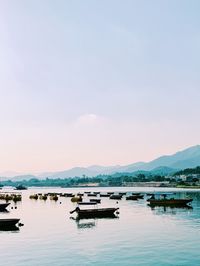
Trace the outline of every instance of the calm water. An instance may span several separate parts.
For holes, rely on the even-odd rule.
[[[184,209],[156,208],[153,210],[147,206],[146,200],[134,201],[126,201],[124,198],[117,204],[115,200],[110,200],[106,198],[101,198],[102,202],[101,206],[118,206],[120,210],[119,218],[113,219],[96,219],[82,220],[78,222],[70,218],[69,212],[75,208],[76,204],[71,203],[70,198],[61,198],[56,202],[50,201],[49,198],[46,202],[39,200],[30,200],[29,195],[33,193],[61,192],[102,191],[128,191],[132,192],[137,191],[145,192],[152,191],[172,191],[168,189],[142,188],[107,188],[85,189],[64,189],[54,188],[41,189],[37,188],[22,192],[23,195],[22,202],[17,204],[17,209],[10,209],[10,213],[0,213],[0,218],[19,217],[24,224],[19,231],[0,231],[0,252],[1,256],[0,263],[1,266],[35,266],[39,265],[43,266],[90,265],[182,265],[200,265],[200,192],[196,191],[182,190],[176,190],[178,197],[191,196],[194,200],[192,204],[193,209]],[[8,192],[12,189],[6,189]]]

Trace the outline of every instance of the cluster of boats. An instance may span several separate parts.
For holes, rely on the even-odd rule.
[[[39,193],[37,194],[33,194],[29,196],[30,199],[39,200],[37,199],[44,200],[46,201],[48,198],[49,196],[50,200],[58,201],[56,200],[58,200],[58,196],[60,196],[55,193],[49,193],[41,194],[43,193]]]
[[[6,193],[0,193],[0,200],[5,200],[6,202],[10,201],[17,202],[22,200],[22,197],[20,193],[8,193],[4,192]]]
[[[70,212],[70,214],[77,213],[77,217],[78,219],[87,218],[110,217],[114,217],[118,212],[119,208],[101,208],[85,209],[81,209],[80,206],[83,205],[95,205],[99,203],[101,203],[101,201],[100,197],[109,197],[109,199],[120,200],[125,196],[126,200],[130,200],[137,201],[144,198],[146,195],[146,200],[149,206],[152,207],[160,206],[167,207],[187,207],[190,202],[192,202],[192,199],[184,198],[186,199],[172,198],[174,197],[167,198],[167,196],[174,194],[172,193],[133,193],[129,194],[128,196],[126,192],[124,192],[114,193],[114,192],[102,194],[98,192],[92,192],[94,193],[86,192],[85,193],[88,197],[92,196],[93,197],[99,197],[95,199],[91,199],[88,201],[83,201],[83,194],[80,195],[80,193],[75,196],[71,197],[71,201],[73,202],[77,202],[78,206],[74,210]]]
[[[46,200],[48,199],[57,201],[60,197],[64,197],[71,198],[72,202],[77,204],[76,208],[70,212],[70,214],[77,213],[77,219],[90,218],[99,218],[116,217],[117,214],[119,214],[119,207],[107,208],[99,208],[97,207],[101,202],[104,197],[114,200],[118,203],[118,200],[126,199],[128,201],[138,201],[144,199],[146,200],[149,206],[154,207],[158,206],[171,207],[186,207],[192,202],[192,198],[174,198],[172,193],[138,193],[134,192],[132,193],[120,192],[116,193],[112,192],[103,193],[97,192],[85,192],[83,193],[77,193],[76,195],[73,193],[48,193],[44,194],[40,193],[30,195],[28,198],[38,200],[36,199]],[[0,194],[0,199],[7,201],[4,203],[0,203],[0,212],[5,211],[10,204],[8,201],[13,199],[17,197],[21,198],[21,194],[7,194],[3,193],[5,194]],[[19,225],[20,219],[0,219],[0,228],[11,227]],[[90,207],[81,208],[85,206],[89,206]]]
[[[10,219],[0,219],[0,229],[7,230],[15,230],[19,228],[15,226],[18,224],[21,225],[19,222],[21,220],[17,218],[12,218]],[[0,203],[0,212],[5,212],[7,211],[7,207],[11,204],[9,203]]]

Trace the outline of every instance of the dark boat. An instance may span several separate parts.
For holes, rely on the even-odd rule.
[[[127,196],[126,199],[127,200],[134,200],[143,199],[144,196],[142,195],[129,195],[131,196]]]
[[[21,220],[19,219],[13,218],[15,219],[0,219],[0,228],[4,228],[17,226],[15,225]]]
[[[26,187],[22,185],[18,185],[15,189],[16,190],[27,190],[27,187]]]
[[[131,197],[135,198],[134,197],[138,199],[143,199],[144,197],[145,196],[138,193],[139,194],[134,194],[134,193],[131,195],[129,196]]]
[[[120,208],[109,208],[93,209],[85,209],[81,210],[78,206],[76,209],[70,212],[70,214],[77,212],[78,216],[79,219],[90,218],[99,218],[116,217],[115,212]]]
[[[90,203],[91,202],[101,203],[101,199],[90,199]]]
[[[133,192],[132,195],[141,195],[141,193],[135,192]]]
[[[188,203],[192,202],[193,199],[149,199],[146,201],[148,201],[150,206],[169,206],[176,207],[174,206],[178,207],[187,206]]]
[[[149,203],[149,204],[151,207],[156,206],[161,206],[178,207],[182,207],[187,206],[188,203],[192,202],[193,199],[185,199],[171,198],[167,198],[167,195],[170,195],[174,193],[161,193],[163,194],[156,193],[158,194],[154,194],[147,200]],[[158,195],[158,198],[156,198],[156,195]]]
[[[116,195],[114,194],[110,196],[110,199],[119,200],[121,200],[123,195]]]
[[[100,194],[100,197],[110,197],[110,195],[108,194]]]
[[[72,193],[64,193],[64,196],[67,197],[74,197],[76,195]]]
[[[98,195],[94,193],[88,193],[87,196],[90,197],[96,197]]]
[[[82,196],[80,197],[84,196],[84,193],[77,193],[77,196]]]
[[[10,204],[11,203],[1,203],[0,206],[0,211],[5,211],[6,209]]]

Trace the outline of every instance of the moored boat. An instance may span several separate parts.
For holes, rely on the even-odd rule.
[[[110,194],[101,194],[100,192],[100,197],[110,197]]]
[[[79,219],[86,218],[99,218],[116,217],[115,212],[120,208],[107,208],[91,209],[83,209],[81,210],[78,206],[76,209],[70,212],[70,214],[77,212],[78,216]]]
[[[87,196],[90,197],[96,197],[98,195],[94,193],[88,193]]]
[[[156,193],[158,194],[153,194],[148,200],[147,198],[147,202],[149,202],[149,205],[153,207],[156,206],[161,206],[178,207],[182,207],[187,206],[188,203],[192,202],[193,199],[189,198],[182,199],[178,198],[167,198],[167,195],[170,195],[174,193],[161,193],[163,194]],[[156,197],[157,195],[158,197],[158,198]]]
[[[0,219],[0,228],[11,227],[17,226],[15,225],[21,220],[17,218],[12,218],[14,219]]]
[[[118,195],[114,194],[110,196],[110,199],[117,200],[121,200],[123,196],[123,195],[118,194],[120,195]]]
[[[167,206],[178,207],[187,206],[188,203],[192,202],[193,199],[148,199],[150,200],[146,200],[148,201],[150,206]]]
[[[129,195],[131,196],[127,196],[126,199],[127,200],[134,200],[143,199],[144,196],[142,195]]]
[[[27,187],[26,187],[22,185],[18,185],[15,189],[16,190],[27,190]]]
[[[1,203],[0,206],[0,211],[5,211],[6,209],[10,204],[11,203]]]
[[[90,199],[90,203],[91,202],[101,203],[101,199]]]

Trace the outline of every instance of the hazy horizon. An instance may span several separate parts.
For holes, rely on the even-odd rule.
[[[0,1],[0,110],[1,135],[0,142],[0,172],[11,171],[27,173],[64,170],[75,166],[104,165],[124,165],[140,161],[150,161],[161,155],[171,154],[199,143],[200,127],[197,119],[200,115],[199,101],[200,97],[199,56],[200,36],[199,1],[195,0],[191,3],[185,0],[163,1],[104,0],[100,1],[38,0]]]
[[[175,154],[179,152],[185,151],[185,150],[200,146],[198,143],[197,145],[190,147],[184,147],[186,148],[173,152],[175,153],[167,154],[161,154],[147,161],[136,161],[130,162],[126,164],[109,165],[105,164],[103,165],[97,164],[79,165],[74,165],[74,166],[62,169],[58,169],[42,171],[38,171],[36,170],[27,172],[23,171],[19,172],[19,171],[10,170],[4,171],[0,171],[0,174],[3,175],[4,173],[5,177],[12,177],[18,175],[39,175],[43,174],[48,173],[60,172],[69,170],[75,168],[85,168],[98,166],[107,167],[121,167],[133,164],[142,163],[148,163],[163,156],[170,156]],[[161,164],[160,166],[162,167]]]

